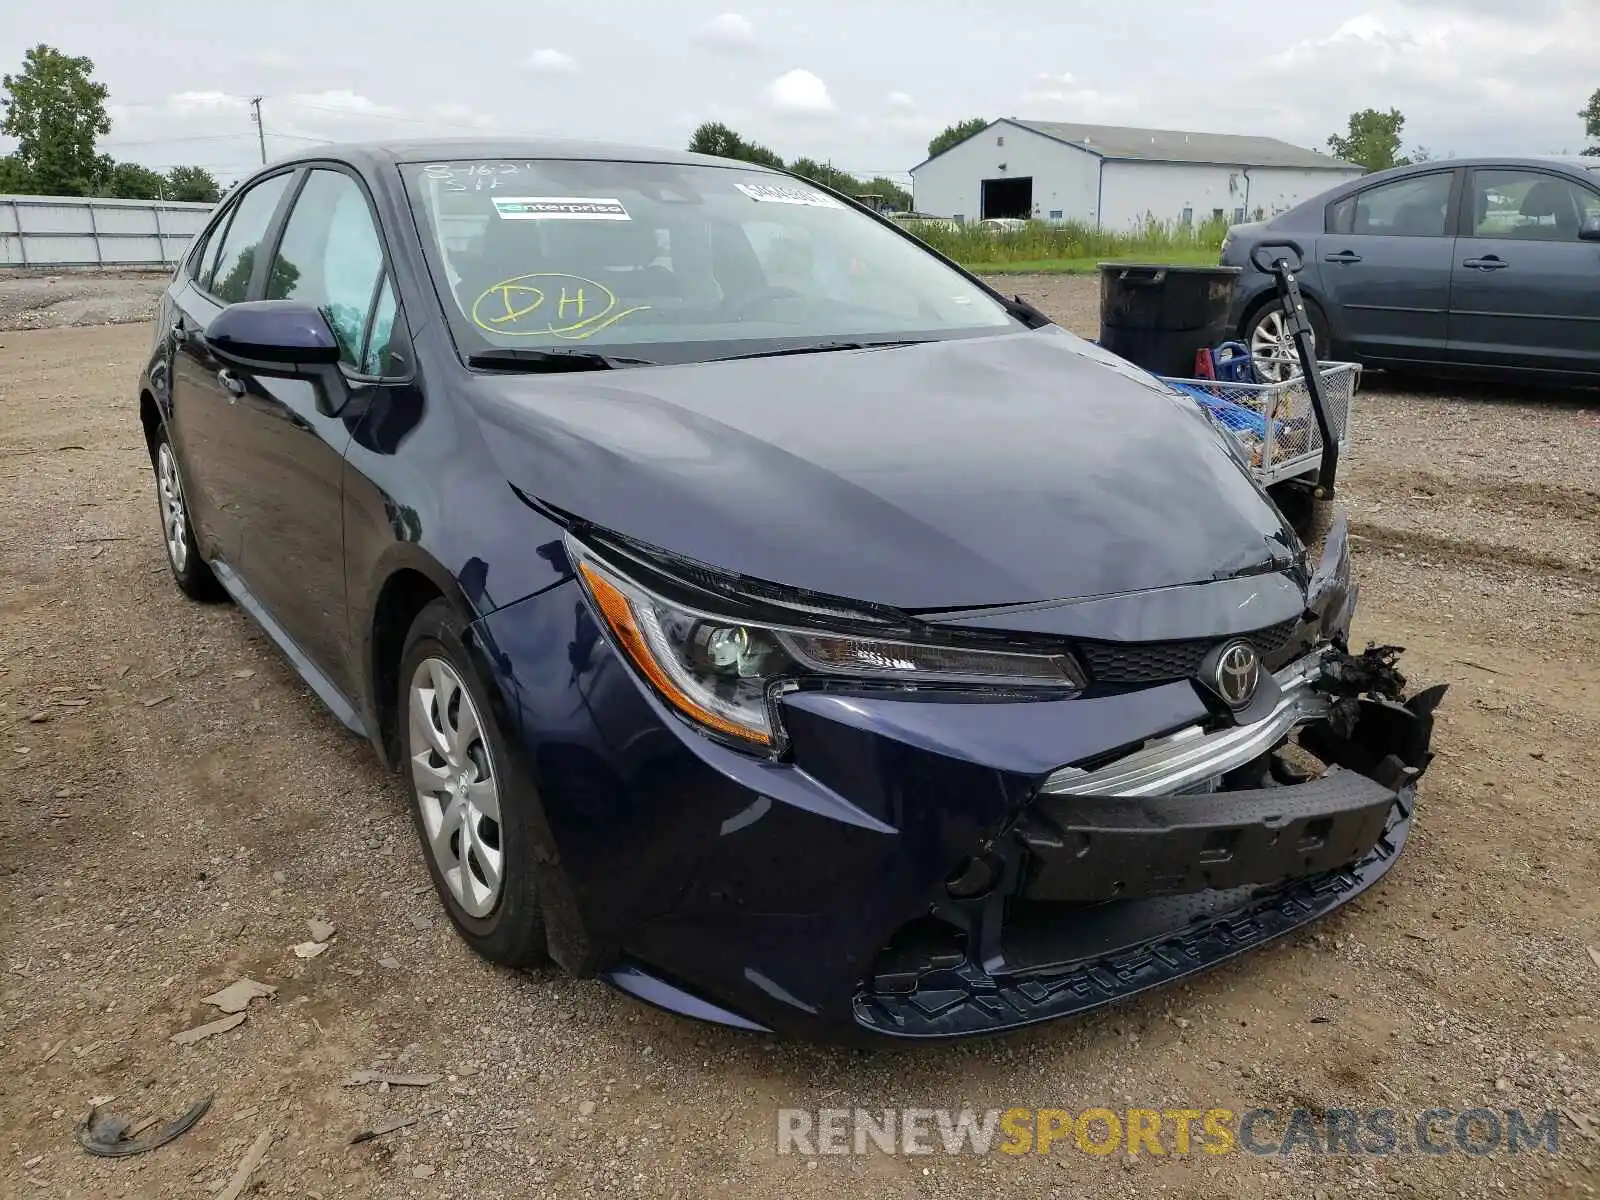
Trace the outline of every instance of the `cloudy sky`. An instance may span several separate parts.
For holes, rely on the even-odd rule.
[[[719,118],[789,158],[806,154],[862,174],[901,174],[924,157],[927,138],[952,121],[976,114],[1272,135],[1319,149],[1353,109],[1398,107],[1407,115],[1406,141],[1440,154],[1576,151],[1583,145],[1577,111],[1600,84],[1600,0],[1161,0],[1114,4],[1101,0],[792,0],[611,0],[607,3],[450,1],[284,0],[248,5],[231,0],[57,0],[0,5],[0,68],[15,70],[28,46],[41,41],[92,58],[112,94],[113,129],[102,149],[158,168],[193,161],[229,180],[259,158],[247,98],[261,94],[269,157],[325,140],[504,131],[682,145],[697,122]]]

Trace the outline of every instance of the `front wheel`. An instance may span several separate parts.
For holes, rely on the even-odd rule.
[[[226,594],[209,566],[200,555],[195,539],[177,459],[166,429],[162,427],[156,434],[154,460],[158,504],[162,525],[162,535],[170,570],[179,589],[191,599],[206,602],[226,600]]]
[[[485,958],[510,966],[538,965],[549,961],[543,916],[538,898],[534,851],[530,838],[531,784],[517,769],[463,640],[465,622],[445,600],[429,604],[417,617],[408,636],[399,674],[402,766],[412,792],[412,812],[429,872],[451,919],[463,938]]]
[[[1268,383],[1281,383],[1301,373],[1298,351],[1288,333],[1287,324],[1281,304],[1275,296],[1252,315],[1243,331],[1244,339],[1249,347],[1258,379]],[[1312,329],[1313,351],[1320,359],[1331,344],[1325,319],[1313,301],[1306,300],[1306,309]]]

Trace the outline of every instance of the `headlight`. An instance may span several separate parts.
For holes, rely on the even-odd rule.
[[[627,659],[669,705],[707,731],[748,747],[776,748],[780,737],[773,714],[773,688],[778,684],[808,678],[843,677],[906,685],[939,685],[1007,691],[1040,690],[1057,697],[1076,695],[1085,686],[1082,671],[1069,655],[894,640],[807,628],[798,625],[758,623],[715,613],[716,597],[706,597],[706,607],[671,600],[635,581],[570,537],[566,543],[587,595]]]

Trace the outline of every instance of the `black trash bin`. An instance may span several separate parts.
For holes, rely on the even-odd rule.
[[[1195,353],[1228,339],[1227,319],[1241,268],[1218,266],[1172,266],[1129,264],[1101,264],[1101,344],[1110,351],[1155,374],[1188,378],[1194,375]]]

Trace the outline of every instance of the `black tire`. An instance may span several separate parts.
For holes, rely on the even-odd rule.
[[[463,641],[466,622],[446,600],[432,601],[414,620],[405,643],[398,677],[397,716],[400,769],[427,869],[453,925],[473,949],[489,960],[512,967],[538,966],[550,962],[538,885],[537,856],[530,829],[535,801],[533,786],[509,750],[485,686]],[[411,713],[412,686],[419,669],[431,659],[447,664],[474,711],[479,735],[463,747],[464,757],[474,760],[478,779],[484,779],[484,768],[497,793],[497,820],[474,825],[480,843],[499,853],[502,875],[491,910],[476,915],[454,892],[430,840],[424,797],[413,775],[416,756],[429,752],[429,746],[418,744]],[[485,877],[471,847],[461,855],[464,827],[451,840],[457,864],[480,884]],[[461,713],[460,701],[453,692],[447,702],[453,713]],[[443,809],[443,797],[432,800]],[[432,758],[444,761],[435,749]]]
[[[1313,569],[1320,560],[1323,546],[1337,511],[1336,502],[1316,498],[1313,485],[1297,481],[1275,487],[1270,495],[1307,550]]]
[[[178,588],[188,597],[199,602],[218,603],[228,599],[227,593],[201,555],[195,540],[187,503],[187,495],[165,425],[158,427],[152,447],[152,463],[161,528],[163,550]],[[169,522],[169,509],[176,503],[178,522]]]
[[[1326,317],[1317,302],[1309,297],[1305,297],[1306,310],[1312,329],[1316,355],[1321,362],[1333,359],[1333,345]],[[1282,307],[1275,291],[1269,293],[1268,298],[1251,311],[1242,324],[1239,336],[1254,357],[1254,340],[1258,327],[1276,313],[1281,317]],[[1299,371],[1297,363],[1293,369]]]

